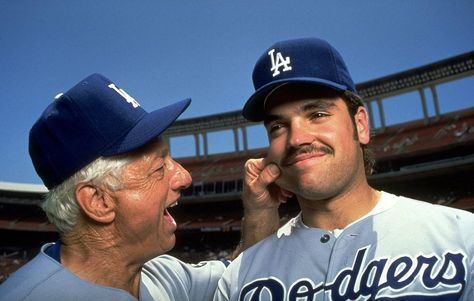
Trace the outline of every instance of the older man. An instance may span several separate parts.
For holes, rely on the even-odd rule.
[[[176,204],[180,196],[180,191],[191,184],[191,175],[169,155],[169,146],[160,136],[190,104],[189,98],[149,113],[144,110],[137,101],[111,81],[99,74],[93,74],[80,82],[64,94],[59,94],[38,119],[30,131],[29,150],[35,169],[49,190],[42,208],[60,232],[60,242],[45,244],[35,258],[9,277],[0,287],[0,300],[194,300],[198,301],[210,299],[225,265],[219,261],[211,261],[195,265],[186,264],[173,257],[165,255],[157,257],[173,248],[175,241],[176,222],[166,209]],[[256,227],[257,219],[265,218],[265,210],[250,206],[245,226],[252,235],[244,238],[243,248],[265,235],[266,227]]]
[[[367,177],[372,171],[373,162],[367,149],[370,138],[368,115],[341,55],[328,41],[314,38],[306,38],[277,42],[264,52],[255,65],[253,76],[255,91],[244,106],[243,116],[252,121],[263,121],[269,141],[267,158],[248,161],[244,200],[248,201],[257,196],[260,203],[278,204],[278,200],[273,197],[278,189],[280,194],[294,194],[302,212],[271,236],[243,252],[226,270],[216,292],[215,300],[314,300],[474,300],[474,215],[469,212],[427,203],[376,190],[368,184]],[[259,176],[261,169],[270,167],[281,169],[281,176],[275,176],[266,190],[253,186],[253,179]]]

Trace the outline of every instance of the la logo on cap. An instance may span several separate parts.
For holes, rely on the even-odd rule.
[[[112,83],[107,86],[112,89],[118,93],[120,95],[129,103],[135,108],[139,107],[140,105],[135,99],[122,89],[118,88],[115,84]]]
[[[276,53],[276,57],[275,54],[275,49],[271,49],[268,53],[271,59],[272,66],[271,71],[273,71],[272,77],[273,76],[274,77],[280,74],[280,68],[283,67],[282,73],[283,72],[291,70],[292,70],[292,67],[288,64],[290,64],[290,57],[288,56],[284,58],[281,52]]]

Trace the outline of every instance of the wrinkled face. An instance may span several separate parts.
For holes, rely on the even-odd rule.
[[[112,193],[117,203],[117,215],[115,221],[116,229],[123,242],[131,244],[136,252],[142,252],[143,256],[151,258],[170,250],[175,245],[175,237],[174,233],[177,227],[176,223],[167,208],[177,203],[181,190],[189,186],[192,180],[188,171],[170,157],[168,144],[160,139],[133,153],[135,159],[124,168],[122,175],[123,188]]]
[[[325,200],[345,193],[358,181],[365,176],[363,158],[360,143],[365,144],[369,143],[369,134],[366,110],[361,106],[352,120],[344,100],[335,93],[327,91],[323,93],[319,90],[306,86],[286,85],[277,90],[266,100],[266,113],[265,126],[267,130],[269,141],[268,161],[277,163],[283,173],[276,183],[281,187],[295,194],[299,199],[314,200]]]

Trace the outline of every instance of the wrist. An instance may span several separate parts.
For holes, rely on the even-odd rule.
[[[264,208],[244,208],[244,218],[248,220],[253,219],[251,220],[256,220],[270,218],[274,220],[275,216],[279,216],[279,214],[278,207],[266,207]]]

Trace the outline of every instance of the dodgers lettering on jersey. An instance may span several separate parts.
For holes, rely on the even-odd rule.
[[[358,250],[352,266],[340,271],[332,281],[315,283],[312,279],[304,278],[299,279],[287,287],[282,281],[275,277],[257,279],[245,285],[240,292],[239,300],[244,301],[277,300],[300,301],[307,301],[314,300],[324,294],[328,294],[333,301],[340,300],[457,300],[461,295],[466,283],[466,268],[464,264],[468,257],[463,252],[447,252],[441,257],[434,255],[419,255],[415,257],[406,255],[392,259],[386,258],[378,258],[367,262],[366,254],[369,246]],[[422,286],[425,293],[408,294],[403,292],[403,288],[408,288],[412,285]],[[442,293],[438,290],[434,291],[435,288],[442,288]]]

